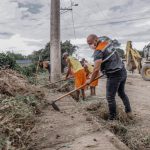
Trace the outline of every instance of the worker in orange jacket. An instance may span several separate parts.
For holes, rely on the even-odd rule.
[[[67,76],[66,74],[66,79],[67,79],[69,75],[73,72],[73,73],[75,80],[75,87],[76,89],[85,84],[86,82],[86,74],[84,70],[84,69],[81,64],[77,59],[73,57],[68,55],[69,54],[65,52],[63,55],[63,59],[67,62],[68,67]],[[85,87],[81,88],[81,91],[83,100],[85,99]],[[77,90],[77,101],[79,101],[80,91],[80,90]]]
[[[90,75],[93,73],[94,67],[83,58],[81,62],[83,63],[81,64],[85,66],[84,67],[86,74],[86,78],[89,79],[90,79]],[[90,83],[89,87],[90,85],[91,96],[95,96],[96,94],[96,86],[98,86],[98,79],[96,80],[91,83]]]

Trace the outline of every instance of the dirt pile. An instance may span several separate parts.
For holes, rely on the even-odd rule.
[[[26,78],[15,71],[11,70],[0,70],[0,94],[5,94],[9,96],[23,95],[25,96],[30,95],[34,95],[38,97],[38,98],[42,98],[44,96],[44,92],[40,89],[39,88],[34,86],[34,85],[29,84],[29,83]]]
[[[47,96],[46,95],[44,91],[40,88],[30,84],[26,78],[15,71],[11,70],[0,70],[0,149],[12,149],[27,150],[31,142],[31,138],[30,134],[36,122],[36,117],[40,114],[41,114],[43,106],[44,106],[46,101],[42,99]]]

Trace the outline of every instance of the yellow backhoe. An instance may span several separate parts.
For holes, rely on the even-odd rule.
[[[142,76],[144,80],[149,81],[150,81],[150,59],[149,61],[150,55],[150,47],[147,48],[147,45],[144,49],[144,54],[145,58],[144,59],[146,58],[146,60],[142,65],[142,58],[139,53],[136,49],[133,49],[132,44],[132,42],[130,41],[127,42],[126,51],[126,62],[127,62],[126,66],[128,71],[132,71],[133,72],[136,68],[138,71]]]

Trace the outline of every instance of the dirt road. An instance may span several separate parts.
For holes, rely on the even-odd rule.
[[[148,150],[150,141],[150,125],[149,127],[150,121],[150,83],[142,80],[140,76],[134,75],[133,76],[129,75],[126,89],[131,101],[133,112],[136,116],[136,120],[134,125],[132,124],[125,126],[128,130],[126,134],[122,137],[117,135],[116,136],[112,133],[108,129],[104,128],[104,124],[97,118],[92,114],[86,111],[87,105],[90,105],[96,101],[101,101],[101,98],[105,96],[105,84],[106,80],[104,79],[100,81],[100,85],[97,90],[98,94],[97,97],[91,98],[86,102],[77,103],[70,97],[65,98],[60,102],[58,102],[58,105],[61,109],[61,113],[55,111],[49,106],[44,109],[42,116],[39,117],[36,125],[33,131],[33,141],[34,141],[33,145],[34,149],[41,150],[105,150],[126,150],[130,149],[124,144],[127,144],[130,148],[134,149],[139,148],[138,150]],[[51,101],[60,95],[59,93],[51,93],[46,97],[49,99],[49,103]],[[117,101],[119,105],[123,105],[120,100],[117,96]],[[129,139],[123,144],[120,140],[124,142],[123,138]],[[144,144],[139,142],[144,142]],[[104,122],[107,124],[107,121]],[[86,93],[89,94],[89,92]]]
[[[139,74],[129,74],[128,77],[126,87],[126,93],[128,94],[131,104],[134,116],[135,116],[135,121],[134,125],[128,125],[127,127],[128,131],[127,135],[125,135],[126,140],[125,143],[129,145],[129,147],[133,149],[144,150],[150,149],[150,106],[150,82],[148,81],[144,81]],[[99,89],[96,91],[98,92],[98,96],[104,96],[106,92],[105,90],[106,80],[101,80],[100,82]],[[117,97],[116,99],[118,104],[119,105],[123,106],[122,102],[118,96]],[[123,140],[125,140],[121,138],[123,137],[120,138]]]
[[[95,117],[94,117],[84,110],[84,108],[88,104],[84,103],[77,103],[70,97],[66,97],[68,98],[63,99],[63,101],[58,103],[58,105],[61,109],[61,112],[57,112],[52,109],[50,105],[44,110],[42,115],[38,120],[34,129],[32,132],[33,136],[33,142],[34,140],[33,146],[32,144],[33,149],[44,150],[105,150],[128,150],[128,148],[115,136],[109,131],[103,128],[97,121]],[[50,96],[51,100],[54,98],[59,96],[59,94],[53,93],[55,94]]]

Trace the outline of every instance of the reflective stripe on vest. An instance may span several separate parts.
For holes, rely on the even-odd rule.
[[[103,51],[107,49],[111,44],[112,43],[108,42],[105,41],[101,43],[97,46],[96,50],[99,51]],[[102,63],[106,62],[108,59],[112,57],[112,55],[114,55],[116,51],[116,48],[109,56],[102,61]]]

